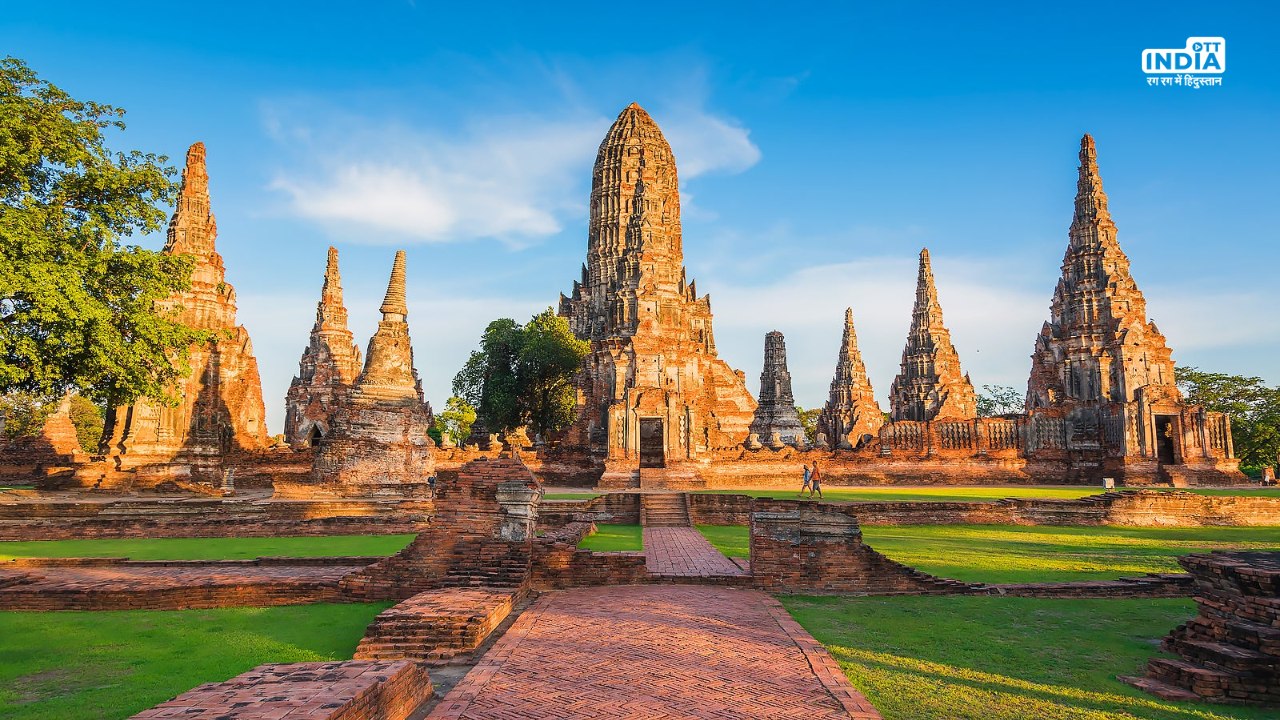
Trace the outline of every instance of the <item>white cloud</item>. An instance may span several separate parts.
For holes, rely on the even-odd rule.
[[[664,117],[655,117],[672,148],[681,179],[690,179],[712,172],[731,174],[743,172],[757,163],[761,157],[761,150],[749,139],[750,131],[732,120],[719,117],[698,109],[690,110],[676,109]]]
[[[521,247],[585,219],[592,161],[610,122],[603,116],[532,117],[503,116],[474,121],[458,136],[427,128],[382,127],[370,120],[355,120],[359,130],[351,133],[349,119],[341,129],[291,128],[276,112],[268,111],[263,122],[276,141],[307,145],[306,163],[278,172],[269,187],[288,196],[290,213],[319,222],[347,239],[368,244],[462,241],[490,237]],[[749,140],[749,131],[735,122],[698,109],[673,111],[669,118],[657,117],[674,150],[682,179],[713,172],[738,173],[757,163],[761,151]]]

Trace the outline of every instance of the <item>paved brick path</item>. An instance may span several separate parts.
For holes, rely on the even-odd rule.
[[[769,596],[757,591],[714,587],[653,585],[583,589],[545,595],[536,601],[454,689],[434,708],[429,720],[504,720],[522,718],[595,719],[736,718],[873,720],[881,717],[846,680],[833,659]]]
[[[645,527],[643,531],[643,541],[648,571],[653,574],[676,576],[741,576],[747,574],[717,549],[696,528],[684,527]]]

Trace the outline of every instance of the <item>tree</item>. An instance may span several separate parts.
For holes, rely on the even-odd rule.
[[[509,318],[492,321],[483,334],[479,350],[474,351],[453,382],[453,393],[471,406],[491,431],[509,431],[525,425],[540,433],[562,429],[573,422],[576,399],[572,381],[589,351],[589,344],[574,337],[566,321],[549,308],[522,326]]]
[[[3,434],[5,438],[12,439],[39,435],[50,416],[57,410],[60,400],[53,401],[31,392],[11,392],[0,397],[0,410],[6,417]],[[70,420],[75,427],[79,444],[87,453],[97,454],[103,428],[103,411],[89,399],[79,394],[72,394],[70,402]]]
[[[459,442],[469,436],[472,425],[476,418],[476,412],[474,408],[459,396],[452,396],[447,401],[444,411],[436,416],[434,429],[440,432],[448,432],[454,441]]]
[[[1023,412],[1025,407],[1025,394],[1012,386],[988,385],[983,385],[983,391],[977,395],[977,413],[979,417],[995,417],[1008,414],[1017,414]]]
[[[144,395],[169,401],[170,384],[190,370],[186,364],[190,344],[208,339],[207,334],[189,329],[174,319],[175,310],[159,312],[153,303],[188,287],[193,260],[121,244],[121,237],[161,230],[167,215],[156,203],[169,203],[174,196],[173,169],[164,164],[168,158],[139,152],[114,153],[105,147],[104,129],[124,129],[123,110],[99,103],[78,101],[38,76],[22,61],[11,57],[0,61],[0,393],[27,392],[51,401],[74,387],[92,401],[122,406]]]
[[[1195,367],[1176,366],[1175,378],[1188,403],[1204,406],[1207,410],[1226,413],[1230,416],[1235,456],[1240,459],[1243,467],[1253,470],[1275,464],[1280,446],[1280,388],[1268,387],[1261,378],[1236,376],[1202,371]]]
[[[805,433],[806,439],[811,443],[816,443],[817,421],[822,412],[821,408],[812,409],[806,410],[797,405],[796,410]]]

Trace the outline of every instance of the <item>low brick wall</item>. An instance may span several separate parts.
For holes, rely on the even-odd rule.
[[[595,522],[603,524],[640,524],[641,495],[634,493],[609,493],[588,499],[576,500],[544,500],[539,507],[539,527],[547,529],[559,527],[573,521],[575,517],[584,514],[590,514]]]
[[[193,537],[263,537],[399,534],[419,532],[427,527],[435,511],[432,501],[384,500],[282,500],[190,497],[184,498],[124,498],[117,500],[87,499],[80,501],[42,501],[30,493],[30,499],[0,501],[0,540],[42,540]]]
[[[1263,526],[1280,525],[1280,496],[1210,496],[1178,491],[1126,490],[1073,499],[1020,498],[975,502],[882,502],[876,501],[828,502],[824,504],[845,508],[858,519],[860,525],[929,525],[974,524],[1073,526],[1195,527],[1202,526]],[[752,500],[749,496],[729,494],[690,494],[689,499],[690,514],[695,524],[720,525],[747,525]]]
[[[232,718],[239,720],[278,720],[282,718],[306,718],[310,720],[405,720],[432,695],[432,686],[427,671],[412,662],[346,661],[262,665],[223,683],[206,683],[155,707],[133,716],[133,720],[156,720],[181,717]]]
[[[595,524],[588,520],[577,520],[539,538],[534,550],[531,581],[534,588],[542,590],[592,586],[634,584],[650,580],[644,553],[639,552],[595,552],[575,547],[581,540],[595,530]]]

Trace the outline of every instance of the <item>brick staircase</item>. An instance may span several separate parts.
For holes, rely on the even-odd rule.
[[[685,493],[646,493],[641,496],[641,525],[651,527],[688,527],[692,525],[688,508],[687,497]]]

